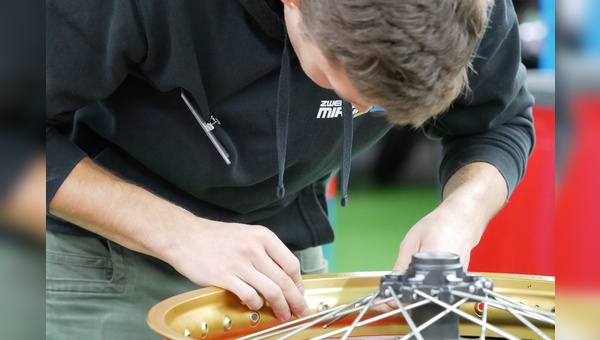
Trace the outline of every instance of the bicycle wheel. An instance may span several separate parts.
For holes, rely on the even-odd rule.
[[[148,312],[147,323],[163,339],[326,339],[330,338],[415,339],[460,339],[464,337],[516,339],[555,339],[554,277],[492,273],[476,274],[462,272],[457,257],[436,253],[426,253],[413,262],[406,273],[394,274],[374,272],[309,275],[304,277],[305,295],[309,308],[309,316],[282,323],[275,318],[267,305],[258,311],[249,310],[234,294],[218,288],[205,288],[178,295],[158,303]],[[371,308],[378,303],[392,304],[394,308],[383,314],[374,312]],[[432,267],[431,261],[443,264]]]

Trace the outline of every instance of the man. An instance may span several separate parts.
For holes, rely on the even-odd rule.
[[[48,180],[47,289],[47,337],[147,338],[149,333],[142,316],[158,300],[199,286],[216,285],[232,291],[252,310],[268,302],[280,321],[308,314],[301,274],[327,270],[319,246],[334,240],[327,215],[324,190],[327,180],[341,165],[342,199],[345,204],[350,157],[374,144],[395,123],[422,126],[430,136],[444,137],[444,160],[440,171],[444,188],[442,205],[414,226],[401,245],[395,270],[404,270],[415,251],[442,250],[460,253],[465,264],[490,218],[499,210],[521,177],[533,142],[530,96],[524,87],[524,70],[520,65],[517,27],[510,2],[499,1],[491,9],[486,1],[400,1],[247,0],[170,2],[122,1],[50,1],[47,5],[48,46],[47,69],[49,125],[47,131]],[[472,72],[468,71],[474,50],[478,46]],[[369,112],[371,107],[383,107],[385,114]],[[489,29],[480,41],[490,12]]]

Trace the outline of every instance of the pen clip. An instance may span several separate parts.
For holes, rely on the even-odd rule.
[[[181,89],[181,96],[183,100],[188,108],[192,113],[201,127],[221,156],[227,165],[231,165],[230,156],[226,149],[214,135],[212,132],[215,124],[220,125],[220,121],[215,117],[211,115],[211,122],[209,123],[206,122],[195,108],[185,93],[183,89]]]

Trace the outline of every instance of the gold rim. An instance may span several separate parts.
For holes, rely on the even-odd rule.
[[[155,305],[147,314],[147,321],[152,330],[164,339],[233,339],[248,335],[280,324],[267,305],[258,311],[249,310],[235,295],[222,289],[211,287],[192,291],[169,298]],[[383,272],[362,272],[356,273],[322,274],[304,276],[305,295],[309,308],[309,315],[353,301],[378,289]],[[554,313],[555,303],[554,295],[555,281],[554,277],[490,273],[483,273],[484,277],[491,278],[494,283],[494,292],[539,311]],[[533,331],[507,312],[495,309],[489,309],[487,317],[489,323],[515,336],[522,338],[538,338]],[[410,330],[403,318],[398,316],[382,320],[368,326],[357,328],[351,336],[377,336],[407,334]],[[460,336],[480,336],[481,327],[461,318]],[[478,303],[472,302],[461,305],[461,310],[481,319],[481,315]],[[301,333],[298,338],[311,338],[324,333],[321,327],[314,327]],[[532,322],[547,335],[554,338],[554,327],[543,323]],[[348,326],[354,318],[346,317],[327,330],[329,331]],[[491,337],[499,336],[488,330],[487,335]]]

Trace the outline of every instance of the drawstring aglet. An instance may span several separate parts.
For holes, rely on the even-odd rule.
[[[283,184],[278,184],[277,189],[277,195],[280,199],[284,197],[285,195],[285,188]]]
[[[346,207],[348,203],[348,195],[346,194],[347,195],[343,195],[341,199],[341,205],[342,207]]]

